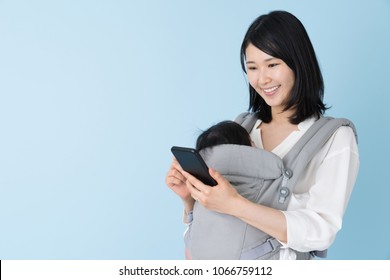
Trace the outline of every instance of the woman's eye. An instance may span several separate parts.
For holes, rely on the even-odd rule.
[[[248,66],[248,70],[253,70],[251,71],[258,69],[254,66],[250,66],[249,68]]]
[[[271,68],[272,68],[278,65],[277,63],[271,63],[273,64],[269,64],[268,67]]]

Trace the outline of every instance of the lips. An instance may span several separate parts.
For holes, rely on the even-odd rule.
[[[276,86],[267,88],[262,88],[262,90],[267,96],[271,96],[271,95],[275,94],[275,93],[280,86],[281,85]]]

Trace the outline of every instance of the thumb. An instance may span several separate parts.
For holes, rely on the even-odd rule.
[[[220,185],[225,183],[228,181],[221,175],[222,174],[212,168],[209,168],[209,172],[212,177],[217,181],[218,185]]]

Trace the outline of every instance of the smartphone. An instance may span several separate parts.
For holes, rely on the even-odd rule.
[[[171,151],[183,169],[194,176],[205,184],[211,186],[217,185],[217,183],[211,176],[208,171],[208,167],[201,156],[198,151],[192,148],[172,146]]]

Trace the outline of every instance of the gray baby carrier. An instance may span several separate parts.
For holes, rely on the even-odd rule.
[[[314,156],[329,139],[334,132],[341,126],[350,126],[356,132],[353,124],[348,119],[335,119],[328,117],[320,117],[299,140],[283,159],[272,153],[265,150],[247,146],[235,145],[220,145],[202,150],[201,154],[207,164],[225,176],[242,196],[253,202],[281,210],[286,210],[295,186],[302,172]],[[192,259],[279,259],[279,255],[281,244],[274,238],[254,227],[235,217],[210,211],[196,201],[193,212],[193,220],[185,236],[186,244]],[[237,117],[235,121],[243,126],[247,131],[251,131],[257,119],[256,114],[244,113]],[[326,257],[326,251],[314,251],[312,252],[296,252],[298,259],[309,259],[315,256]]]

